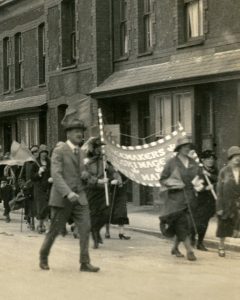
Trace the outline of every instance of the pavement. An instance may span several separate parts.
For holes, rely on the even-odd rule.
[[[159,210],[158,206],[154,206],[150,205],[146,206],[135,206],[131,203],[128,203],[128,214],[130,225],[126,229],[144,233],[156,236],[160,238],[165,238],[161,233],[159,229]],[[215,217],[210,220],[204,243],[206,247],[213,248],[218,248],[219,239],[216,237],[217,221]],[[226,247],[226,250],[235,251],[240,252],[240,238],[237,239],[233,238],[227,238],[225,243]]]
[[[163,239],[167,239],[161,234],[159,227],[159,209],[157,205],[153,206],[154,205],[136,206],[131,203],[128,203],[128,215],[130,224],[124,228],[127,230],[134,231],[158,237]],[[208,229],[206,235],[204,243],[206,247],[213,248],[218,248],[218,239],[216,236],[217,221],[216,218],[212,218],[209,223]],[[240,252],[240,239],[231,238],[227,238],[225,244],[226,246],[226,250],[235,251]],[[2,213],[3,211],[2,202],[0,206],[0,212],[1,218],[3,221]],[[14,212],[11,214],[20,214],[20,210]],[[1,223],[0,228],[1,230]]]

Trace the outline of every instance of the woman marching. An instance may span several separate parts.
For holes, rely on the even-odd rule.
[[[48,149],[46,145],[39,145],[39,156],[37,159],[37,163],[34,163],[31,170],[31,179],[34,184],[34,201],[36,202],[37,218],[39,220],[39,224],[37,228],[38,233],[43,233],[46,231],[46,227],[44,223],[49,217],[49,209],[48,204],[50,188],[50,160],[48,157]]]
[[[193,216],[196,224],[197,234],[198,238],[196,246],[198,250],[204,251],[208,250],[203,243],[204,239],[208,226],[209,221],[211,217],[213,217],[216,211],[216,199],[213,194],[216,187],[218,172],[216,165],[216,158],[215,153],[211,150],[206,150],[201,153],[200,159],[202,164],[202,168],[200,169],[200,173],[199,177],[202,179],[204,188],[199,192],[197,197],[195,203],[192,208]],[[193,227],[192,229],[191,240],[193,246],[196,242],[195,236],[196,235]]]
[[[236,146],[233,146],[228,149],[228,164],[220,170],[217,187],[217,208],[218,224],[216,236],[220,239],[218,253],[220,257],[225,257],[225,237],[240,237],[240,147]]]
[[[94,244],[93,248],[97,249],[101,243],[103,243],[100,233],[101,228],[108,222],[109,216],[109,208],[106,204],[104,184],[108,183],[108,178],[113,179],[112,174],[108,172],[108,177],[106,180],[104,177],[103,161],[101,147],[103,144],[100,139],[96,137],[91,137],[85,144],[82,148],[87,154],[87,158],[85,161],[85,171],[82,172],[82,180],[85,181],[87,198],[89,203],[91,222],[91,228]]]
[[[192,143],[188,137],[183,137],[178,139],[174,150],[178,154],[166,163],[160,178],[160,182],[163,190],[160,196],[163,196],[164,201],[160,217],[160,227],[163,232],[163,228],[167,228],[168,233],[175,237],[174,244],[171,253],[177,257],[181,257],[185,256],[179,251],[179,245],[182,241],[186,249],[187,259],[194,262],[196,258],[190,242],[190,219],[192,216],[190,206],[196,199],[195,189],[199,190],[200,182],[196,179],[199,171],[199,165],[191,158],[188,155],[192,147]]]
[[[129,224],[129,220],[127,214],[127,195],[124,188],[123,187],[127,180],[124,181],[120,173],[114,170],[114,168],[108,161],[109,167],[113,169],[113,175],[114,179],[111,182],[111,195],[110,212],[109,221],[107,225],[106,223],[106,231],[105,236],[106,238],[110,238],[110,224],[118,225],[119,231],[119,239],[122,240],[128,240],[132,237],[125,235],[124,230],[124,225],[128,225]]]

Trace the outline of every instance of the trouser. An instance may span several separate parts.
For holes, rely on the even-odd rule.
[[[80,260],[79,258],[80,263],[90,263],[89,252],[89,244],[90,222],[90,218],[88,205],[84,205],[68,203],[64,208],[55,207],[51,207],[51,223],[50,228],[48,232],[45,237],[44,241],[40,250],[40,259],[43,261],[47,261],[51,248],[57,236],[61,231],[70,217],[74,220],[75,225],[77,226],[80,238]]]

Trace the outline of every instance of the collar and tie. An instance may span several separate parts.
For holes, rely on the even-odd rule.
[[[79,153],[79,147],[76,147],[73,149],[73,153],[76,155],[80,154]]]

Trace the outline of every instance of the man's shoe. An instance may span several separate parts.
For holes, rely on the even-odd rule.
[[[198,245],[197,243],[197,249],[203,251],[208,251],[208,250],[204,245],[203,243],[199,243]]]
[[[174,248],[171,250],[171,254],[176,256],[177,257],[184,257],[184,255],[180,252],[178,248]]]
[[[187,259],[190,261],[196,261],[197,259],[195,255],[194,256],[194,252],[190,251],[188,252],[187,253]]]
[[[42,262],[41,260],[39,265],[42,270],[50,270],[48,263],[43,261]]]
[[[82,263],[80,269],[80,271],[87,272],[97,272],[101,269],[98,267],[96,267],[92,265],[89,263]]]

